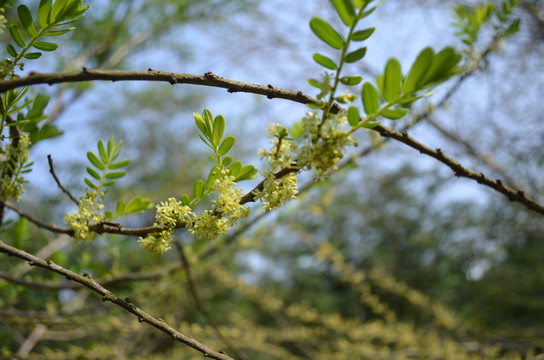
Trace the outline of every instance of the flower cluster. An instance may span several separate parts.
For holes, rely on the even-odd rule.
[[[0,8],[0,34],[4,32],[5,28],[6,28],[7,20],[4,15],[4,8]]]
[[[196,238],[205,238],[212,240],[229,230],[240,218],[247,217],[249,213],[249,208],[240,204],[241,199],[243,195],[241,189],[237,188],[233,177],[229,176],[228,170],[221,170],[219,179],[215,180],[212,190],[217,190],[218,194],[216,198],[212,200],[212,209],[203,211],[200,215],[196,215],[189,206],[184,205],[173,198],[169,198],[167,202],[160,203],[157,207],[154,226],[161,227],[160,231],[148,235],[147,237],[139,239],[139,243],[150,252],[163,253],[171,248],[172,231],[174,231],[177,225],[184,223],[188,231]]]
[[[30,139],[28,135],[23,133],[20,136],[18,140],[9,145],[4,149],[0,149],[0,174],[3,174],[0,183],[0,198],[3,200],[11,199],[15,201],[18,201],[24,190],[23,185],[25,181],[21,173],[23,171],[29,156]]]
[[[144,248],[150,252],[159,253],[163,253],[167,251],[171,248],[171,233],[179,223],[185,222],[188,224],[191,222],[192,212],[188,206],[183,205],[180,201],[176,201],[175,198],[169,198],[167,202],[162,202],[156,206],[156,213],[154,226],[158,226],[163,227],[161,231],[150,234],[144,238],[140,237],[139,242]]]
[[[64,220],[67,225],[75,232],[74,235],[75,238],[89,242],[96,237],[96,233],[89,231],[89,224],[94,223],[98,223],[104,220],[104,215],[102,211],[104,206],[102,203],[104,195],[104,192],[99,193],[89,190],[85,197],[80,198],[78,207],[76,211],[72,213],[67,213]]]
[[[260,157],[268,162],[268,168],[261,172],[264,178],[262,190],[255,190],[255,198],[261,201],[265,207],[266,212],[283,205],[287,201],[296,197],[297,192],[297,179],[294,173],[290,173],[282,177],[276,177],[276,173],[283,169],[291,169],[294,165],[294,161],[293,156],[296,152],[296,146],[292,139],[288,137],[287,131],[283,125],[276,123],[271,123],[268,130],[271,146],[270,150],[259,150]]]
[[[212,202],[212,210],[206,210],[193,220],[192,225],[187,229],[191,234],[197,238],[205,238],[212,240],[229,230],[239,219],[249,215],[249,208],[240,204],[241,199],[243,195],[241,189],[237,188],[233,177],[229,176],[228,170],[220,170],[220,178],[214,181],[213,190],[218,190],[218,195]]]
[[[302,126],[304,130],[302,140],[302,144],[298,149],[298,156],[299,166],[309,170],[313,168],[317,173],[316,178],[321,179],[325,178],[329,170],[336,169],[337,164],[343,157],[344,148],[350,144],[355,143],[355,139],[344,132],[344,128],[347,123],[347,119],[344,111],[337,114],[329,114],[325,121],[321,120],[316,112],[306,114],[308,115],[302,119]]]

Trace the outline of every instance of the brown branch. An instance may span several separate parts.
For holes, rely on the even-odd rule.
[[[77,205],[79,205],[79,201],[71,194],[69,190],[62,185],[55,172],[52,158],[50,154],[47,155],[47,156],[50,172],[52,175],[59,188]]]
[[[0,200],[0,205],[4,206],[14,211],[19,215],[27,219],[39,227],[50,231],[54,233],[59,233],[66,234],[70,236],[74,236],[74,230],[67,228],[62,228],[55,225],[45,223],[39,220],[33,216],[27,213],[10,202],[6,201],[5,202]]]
[[[179,253],[182,265],[185,270],[190,291],[197,308],[204,317],[206,321],[214,330],[216,334],[237,357],[243,360],[248,360],[248,357],[235,346],[230,339],[221,332],[217,324],[213,319],[205,307],[200,295],[197,283],[194,277],[188,260],[186,256],[182,245],[177,242],[179,241],[174,241],[174,244]]]
[[[466,177],[474,180],[481,184],[488,186],[508,197],[512,201],[519,202],[529,209],[544,215],[544,206],[543,206],[527,196],[523,190],[516,190],[503,184],[500,179],[493,180],[482,173],[463,167],[460,163],[444,154],[441,149],[432,149],[410,137],[406,131],[399,132],[381,125],[372,128],[377,131],[381,136],[394,139],[403,143],[425,154],[434,158],[451,168],[457,177]]]
[[[150,69],[146,72],[136,71],[117,71],[95,70],[83,68],[83,71],[76,73],[63,73],[41,74],[33,73],[26,77],[0,81],[0,92],[20,87],[46,83],[50,85],[59,83],[104,80],[117,81],[163,81],[172,84],[190,84],[226,88],[230,92],[245,92],[264,95],[270,98],[281,98],[304,104],[323,104],[320,100],[311,97],[302,93],[276,88],[271,85],[265,86],[240,82],[223,78],[208,71],[204,76],[157,71]],[[392,138],[405,144],[442,162],[452,168],[457,176],[467,177],[492,188],[503,194],[513,201],[519,202],[531,210],[544,214],[544,207],[529,197],[521,190],[515,190],[504,185],[500,179],[492,180],[481,173],[465,168],[456,161],[444,155],[441,151],[433,150],[411,138],[406,133],[402,133],[381,125],[371,128],[385,137]],[[138,229],[127,229],[118,224],[102,223],[91,226],[93,231],[99,233],[112,233],[137,236],[143,236],[162,230],[157,227],[150,227]],[[454,87],[448,93],[442,101],[446,101],[467,76],[476,70],[472,69],[463,74]],[[254,200],[254,192],[250,192],[242,198],[243,204]],[[488,48],[482,57],[486,57],[491,52]],[[338,106],[334,107],[329,111],[334,112],[339,110]],[[185,223],[180,223],[177,228],[185,228]],[[288,173],[297,170],[291,169],[283,169]]]
[[[93,280],[88,273],[80,275],[60,266],[49,260],[44,260],[26,252],[6,244],[0,240],[0,252],[8,255],[17,257],[28,262],[32,266],[37,266],[59,274],[70,280],[74,281],[83,285],[101,295],[103,301],[109,301],[119,306],[138,317],[138,321],[147,323],[163,332],[167,334],[175,340],[183,343],[204,354],[204,356],[221,360],[232,360],[229,356],[217,352],[209,348],[197,341],[181,333],[167,324],[164,320],[154,318],[130,302],[122,299]]]
[[[62,83],[106,80],[104,81],[142,81],[167,82],[172,85],[179,84],[189,84],[225,88],[231,93],[238,92],[245,92],[264,95],[270,99],[275,98],[281,98],[305,104],[320,104],[320,101],[300,92],[291,91],[277,88],[271,85],[266,86],[246,83],[227,79],[218,76],[210,72],[205,73],[203,76],[188,74],[158,71],[151,69],[147,71],[96,70],[84,68],[81,72],[71,73],[47,73],[43,74],[31,72],[29,76],[7,80],[0,81],[0,92],[4,92],[11,89],[42,84],[52,85]]]

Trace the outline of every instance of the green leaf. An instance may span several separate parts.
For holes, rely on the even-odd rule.
[[[211,137],[211,134],[206,125],[206,123],[201,115],[197,113],[193,113],[193,114],[195,121],[196,124],[202,133],[207,137]]]
[[[22,34],[18,27],[14,24],[11,24],[9,27],[9,31],[16,44],[22,48],[24,48],[26,44],[26,43]]]
[[[366,55],[367,48],[365,47],[363,47],[347,54],[345,58],[345,61],[348,63],[353,63],[360,60],[361,59]]]
[[[113,163],[109,165],[109,169],[117,169],[126,166],[130,163],[130,159],[126,159],[115,163]]]
[[[120,178],[126,175],[126,171],[116,171],[118,172],[113,172],[107,173],[105,177],[109,179],[113,179]]]
[[[47,28],[50,23],[49,21],[52,3],[52,0],[41,0],[39,6],[38,20],[39,24],[42,28]]]
[[[225,125],[225,120],[223,116],[222,115],[218,115],[215,119],[213,123],[213,135],[212,142],[214,146],[219,146],[223,137],[224,133]]]
[[[377,91],[373,85],[369,82],[365,82],[363,86],[362,93],[362,100],[365,112],[369,115],[376,113],[379,107],[379,95]]]
[[[87,172],[94,178],[97,180],[101,180],[101,176],[99,175],[97,171],[96,171],[90,167],[86,167]]]
[[[427,72],[422,85],[430,85],[441,82],[446,80],[450,77],[455,74],[456,70],[455,67],[461,59],[461,54],[456,53],[454,49],[450,47],[446,47],[434,56],[430,69]]]
[[[87,157],[92,164],[97,168],[101,170],[103,170],[105,169],[105,165],[101,162],[95,154],[89,151],[88,153],[87,151]]]
[[[106,219],[109,221],[113,220],[113,214],[111,210],[107,210],[105,213]]]
[[[417,57],[414,63],[404,84],[404,92],[409,93],[421,89],[423,80],[427,71],[432,63],[434,55],[434,51],[429,47],[421,51]]]
[[[354,41],[363,41],[367,39],[372,35],[375,30],[374,26],[373,28],[369,28],[364,30],[357,31],[353,33],[351,39]]]
[[[401,80],[402,76],[400,63],[396,59],[392,58],[387,62],[384,74],[384,97],[388,102],[393,103],[396,101],[399,96],[401,89]]]
[[[396,120],[401,118],[405,116],[409,111],[408,109],[385,109],[380,112],[380,115],[387,118],[392,120]]]
[[[127,203],[125,210],[125,214],[136,214],[141,213],[148,209],[152,208],[153,206],[152,202],[149,199],[140,197],[141,196],[136,196]]]
[[[213,132],[213,124],[214,120],[213,115],[210,110],[206,109],[205,109],[202,114],[203,119],[205,123],[205,125],[208,130],[208,137],[211,142],[212,138]]]
[[[342,37],[333,28],[333,27],[324,20],[320,18],[312,18],[310,21],[310,26],[315,35],[323,41],[330,46],[335,49],[341,49],[344,45],[344,41]]]
[[[351,86],[359,84],[363,79],[362,76],[345,76],[340,79],[341,82],[345,85]]]
[[[17,9],[18,16],[21,23],[30,37],[37,37],[38,35],[30,12],[28,8],[24,5],[20,5]]]
[[[117,204],[116,209],[116,214],[119,216],[121,216],[125,214],[125,204],[124,200],[120,199]]]
[[[352,26],[354,22],[355,18],[355,12],[350,0],[331,0],[332,3],[341,19],[346,26]]]
[[[53,51],[57,49],[58,48],[58,44],[49,42],[36,41],[31,45],[34,47],[40,50],[45,51]]]
[[[235,161],[235,162],[231,164],[231,165],[228,169],[229,171],[229,175],[232,176],[236,177],[240,172],[242,168],[242,163],[239,161]]]
[[[220,171],[219,166],[215,165],[210,171],[208,178],[206,182],[206,188],[207,190],[211,190],[213,188],[215,180],[219,178],[220,174]]]
[[[359,112],[357,107],[353,106],[350,106],[348,109],[348,123],[353,127],[357,125],[358,125],[360,118]]]
[[[101,158],[103,163],[107,163],[109,162],[109,158],[106,152],[106,150],[103,141],[100,139],[98,142],[97,147],[99,151],[99,154]]]
[[[87,178],[84,178],[84,181],[87,185],[88,186],[93,189],[97,189],[97,185],[95,185],[92,181]]]
[[[180,200],[184,206],[189,206],[190,202],[190,200],[189,196],[185,194],[180,197]]]
[[[314,61],[319,64],[331,70],[336,70],[337,66],[335,62],[331,59],[324,55],[317,53],[316,52],[313,56]]]
[[[258,171],[256,167],[252,165],[247,165],[243,166],[239,173],[235,178],[235,182],[245,180],[253,179],[257,177],[257,173]]]
[[[41,57],[42,54],[39,52],[33,52],[31,53],[26,53],[22,56],[27,59],[37,59],[37,58]]]
[[[104,182],[102,185],[105,187],[114,185],[116,183],[115,180],[111,180],[107,182]]]
[[[14,57],[17,57],[18,53],[17,52],[13,46],[14,45],[8,44],[7,43],[6,48],[7,50],[10,55]]]
[[[231,149],[235,142],[235,140],[234,136],[228,136],[228,137],[224,139],[218,150],[218,151],[220,155],[224,155],[227,154],[230,149]]]
[[[43,31],[43,36],[57,36],[65,34],[74,30],[75,30],[75,27],[70,27],[70,28],[58,30],[51,30],[44,32]]]
[[[64,13],[65,9],[69,3],[70,0],[56,0],[53,5],[51,9],[51,13],[49,19],[51,23],[56,23],[62,21],[64,17]]]
[[[225,157],[222,161],[222,165],[224,166],[228,166],[232,161],[234,159],[230,156]]]
[[[296,122],[298,123],[293,124],[288,130],[289,135],[295,140],[297,140],[301,138],[304,133],[304,129],[301,123],[300,122]]]
[[[193,192],[193,196],[195,199],[199,199],[203,197],[204,191],[204,181],[200,179],[195,182]]]

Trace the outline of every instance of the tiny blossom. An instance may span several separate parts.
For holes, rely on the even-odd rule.
[[[268,162],[268,168],[260,173],[264,176],[263,187],[261,191],[255,191],[255,198],[261,200],[267,212],[282,205],[287,201],[296,197],[297,191],[297,177],[292,173],[279,178],[275,177],[275,173],[283,169],[290,169],[293,164],[293,155],[296,151],[296,146],[292,140],[287,137],[287,132],[283,125],[275,123],[271,123],[268,130],[272,145],[270,150],[259,150],[260,157]]]
[[[179,223],[186,222],[188,225],[191,221],[191,218],[193,214],[190,207],[184,205],[179,201],[172,197],[165,202],[162,202],[156,206],[155,222],[154,226],[159,226],[163,228],[161,231],[150,234],[144,238],[140,237],[139,242],[147,251],[158,253],[163,253],[169,250],[171,247],[172,232]]]
[[[30,139],[27,134],[21,134],[15,146],[10,144],[5,148],[4,152],[0,153],[0,173],[4,174],[1,180],[0,187],[0,198],[4,200],[11,199],[18,201],[24,190],[23,185],[25,181],[23,176],[20,173],[22,166],[27,162],[29,155]]]
[[[138,241],[142,247],[143,247],[148,251],[154,253],[163,253],[167,251],[171,248],[171,243],[172,235],[170,230],[164,230],[159,232],[153,233],[144,238],[140,237]]]
[[[228,170],[221,170],[219,179],[216,179],[213,186],[213,190],[218,190],[218,195],[212,201],[212,210],[206,210],[194,219],[192,223],[188,228],[189,232],[197,238],[206,238],[210,240],[214,239],[226,232],[240,219],[249,215],[249,208],[240,204],[241,199],[243,195],[242,190],[236,187],[236,183],[234,181],[234,177],[230,176]]]
[[[348,145],[355,143],[355,139],[351,137],[343,131],[347,121],[345,113],[333,114],[323,123],[316,112],[312,112],[303,118],[302,125],[305,131],[303,137],[303,145],[299,147],[298,158],[300,166],[307,169],[315,169],[317,173],[316,178],[321,179],[326,177],[329,170],[336,169],[337,164],[343,157],[344,148]]]
[[[72,213],[67,213],[64,220],[67,225],[74,231],[74,238],[90,242],[96,237],[96,233],[89,231],[89,224],[94,223],[98,223],[104,220],[104,216],[102,212],[98,213],[96,209],[101,205],[100,202],[102,201],[104,193],[99,193],[89,191],[86,197],[80,198],[78,207],[76,211]]]

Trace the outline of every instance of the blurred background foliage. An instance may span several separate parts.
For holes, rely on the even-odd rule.
[[[542,218],[473,182],[456,178],[451,171],[400,144],[389,142],[359,158],[326,182],[310,187],[278,213],[264,215],[257,205],[248,223],[217,243],[196,242],[181,230],[177,237],[187,251],[206,308],[227,336],[251,359],[400,359],[537,358],[544,350],[544,283]],[[31,152],[36,166],[20,206],[46,222],[59,224],[71,204],[58,190],[48,173],[45,154],[52,154],[59,177],[76,194],[83,194],[84,155],[100,139],[114,135],[126,143],[126,155],[132,159],[128,175],[108,196],[113,199],[142,195],[156,202],[191,192],[194,180],[205,175],[210,166],[190,114],[206,107],[227,118],[227,133],[237,136],[236,157],[256,162],[256,151],[265,145],[263,133],[269,122],[281,121],[289,125],[307,111],[303,106],[215,89],[135,83],[111,84],[94,83],[38,88],[50,94],[49,121],[65,132],[64,136],[37,145]],[[315,93],[305,81],[320,71],[310,58],[320,44],[310,35],[307,24],[312,15],[338,22],[327,0],[309,2],[234,0],[96,1],[55,58],[49,58],[37,72],[74,70],[83,67],[107,69],[153,69],[200,74],[208,70],[228,78]],[[492,54],[478,71],[469,77],[446,104],[415,125],[410,118],[387,126],[413,126],[409,133],[434,149],[438,147],[467,166],[535,194],[543,194],[544,103],[540,101],[544,82],[544,4],[537,0],[522,0],[515,13],[522,18],[521,31],[506,42],[504,50]],[[0,266],[0,358],[65,359],[128,358],[132,359],[201,358],[198,354],[87,291],[55,275],[4,256]],[[40,230],[10,213],[11,224],[3,227],[2,240],[80,273],[87,270],[108,289],[214,349],[225,349],[192,301],[179,255],[174,249],[162,256],[145,253],[132,238],[108,235],[89,245]],[[378,29],[369,43],[367,61],[356,69],[372,80],[389,56],[396,56],[405,67],[425,45],[463,47],[452,26],[452,7],[459,1],[389,0],[368,19]],[[124,220],[124,225],[137,226],[153,223],[152,212]],[[452,86],[448,83],[413,113],[424,111]],[[367,134],[359,136],[361,147],[378,141]]]

